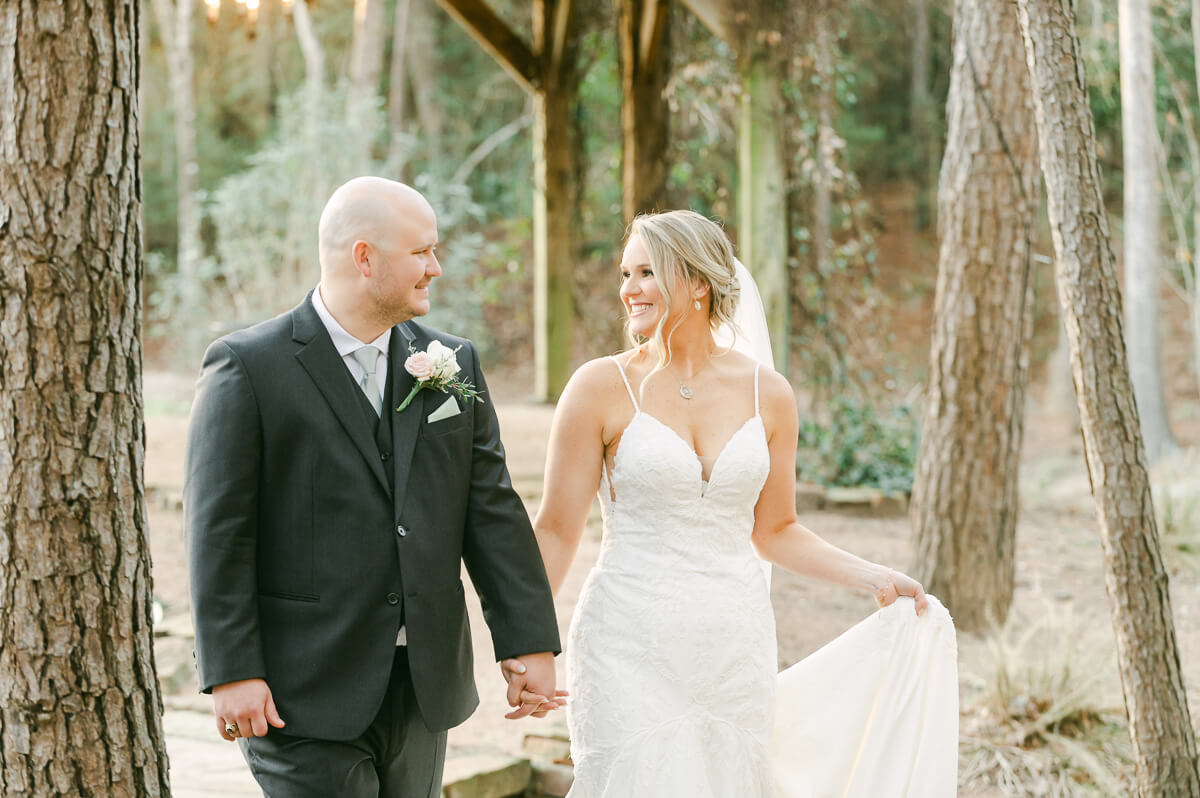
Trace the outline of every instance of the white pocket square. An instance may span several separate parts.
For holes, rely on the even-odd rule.
[[[435,410],[428,416],[427,423],[432,423],[453,417],[457,415],[461,412],[457,402],[453,396],[450,396]]]

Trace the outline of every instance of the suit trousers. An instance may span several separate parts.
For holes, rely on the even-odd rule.
[[[408,665],[407,647],[397,646],[385,699],[373,721],[358,738],[342,742],[292,736],[272,727],[265,737],[238,738],[241,750],[266,798],[436,798],[440,797],[447,733],[428,731],[418,709]]]

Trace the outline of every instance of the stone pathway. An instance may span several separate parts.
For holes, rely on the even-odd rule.
[[[570,767],[551,761],[551,757],[565,757],[567,746],[564,738],[537,735],[532,742],[529,755],[518,755],[489,747],[451,746],[447,753],[443,798],[501,798],[523,794],[533,784],[547,796],[564,796],[571,783]],[[172,794],[175,798],[260,798],[261,794],[237,746],[217,737],[211,716],[207,713],[182,709],[167,709],[163,720],[170,763]]]
[[[223,740],[216,736],[215,726],[211,714],[182,710],[167,709],[163,719],[169,757],[173,798],[261,798],[261,793],[236,745]]]

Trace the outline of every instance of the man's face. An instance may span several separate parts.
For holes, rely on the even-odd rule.
[[[372,296],[380,312],[393,324],[426,314],[430,311],[429,283],[442,272],[436,253],[438,238],[436,218],[431,210],[402,221],[395,234],[390,236],[383,246],[375,248],[372,257],[372,279],[370,283]]]

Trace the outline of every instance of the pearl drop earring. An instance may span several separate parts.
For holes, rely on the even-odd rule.
[[[701,304],[698,299],[695,299],[693,305],[694,309],[697,311],[701,310]]]

